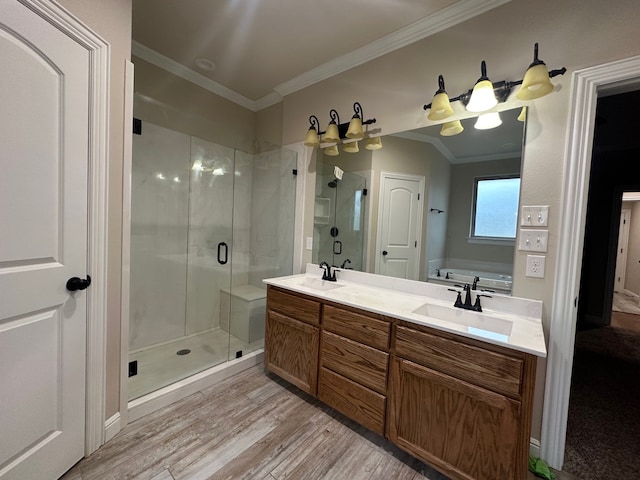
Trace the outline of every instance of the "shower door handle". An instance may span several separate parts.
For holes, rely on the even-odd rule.
[[[221,242],[218,244],[217,251],[217,258],[218,262],[222,265],[226,264],[228,260],[228,246],[225,242]],[[222,257],[222,250],[224,247],[224,257]]]

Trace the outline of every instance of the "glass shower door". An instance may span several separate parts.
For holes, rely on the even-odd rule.
[[[231,262],[233,239],[233,228],[235,153],[233,149],[192,137],[191,142],[191,156],[189,210],[187,286],[186,291],[186,335],[199,338],[194,344],[197,356],[194,362],[200,371],[227,361],[229,354],[229,321],[224,302],[231,286]]]

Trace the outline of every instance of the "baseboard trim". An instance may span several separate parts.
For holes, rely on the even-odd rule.
[[[529,452],[530,456],[536,458],[540,458],[540,441],[531,437],[530,440],[530,448]]]
[[[118,433],[119,433],[122,428],[122,418],[119,411],[115,414],[105,421],[105,428],[104,426],[105,436],[104,441],[107,442],[111,439]]]
[[[209,369],[200,373],[134,400],[128,402],[128,421],[132,422],[159,409],[169,405],[203,389],[214,385],[219,382],[253,366],[263,364],[264,352],[260,350],[246,355],[240,358]]]

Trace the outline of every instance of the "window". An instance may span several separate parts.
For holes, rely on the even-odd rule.
[[[495,177],[480,177],[475,179],[474,199],[470,240],[514,241],[516,236],[517,222],[517,217],[519,205],[520,177],[515,175]]]

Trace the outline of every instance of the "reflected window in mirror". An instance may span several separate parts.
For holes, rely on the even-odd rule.
[[[514,243],[516,238],[517,220],[519,206],[520,174],[515,175],[506,175],[490,177],[477,177],[474,182],[474,197],[471,226],[470,240],[492,242],[508,241]]]

